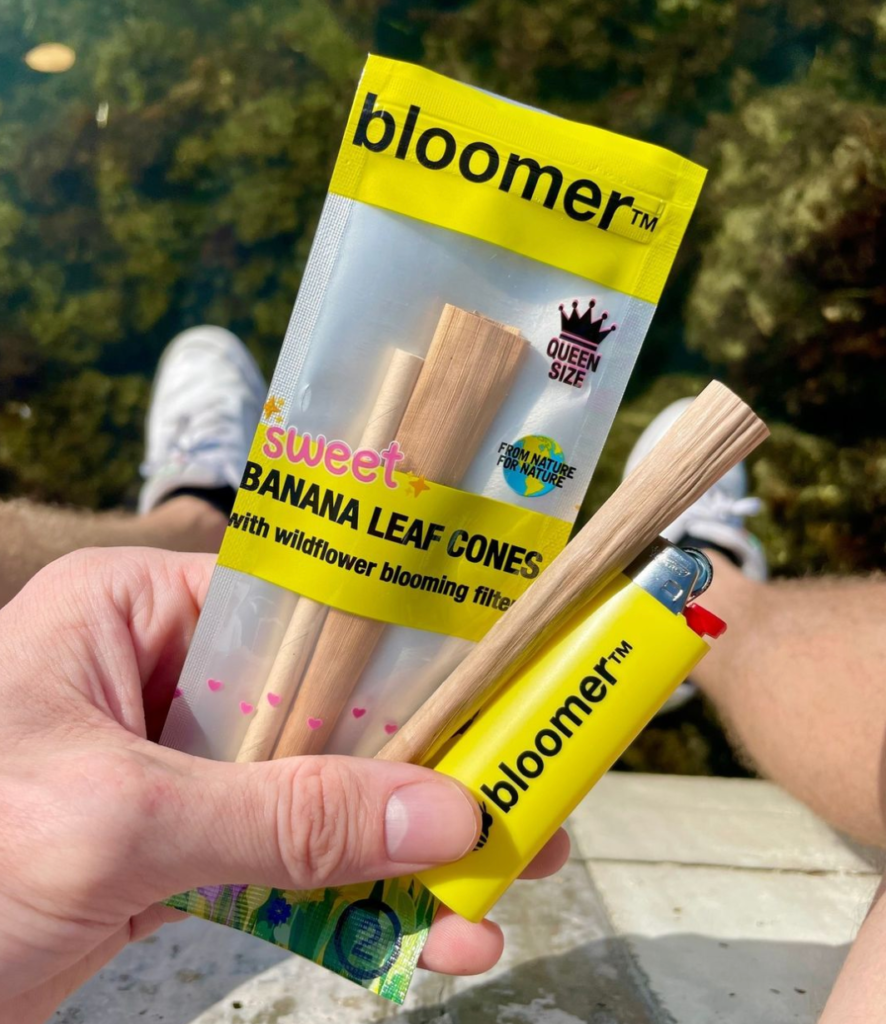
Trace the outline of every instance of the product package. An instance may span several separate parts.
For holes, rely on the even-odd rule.
[[[320,752],[374,757],[564,547],[703,182],[703,169],[662,149],[524,107],[410,65],[370,56],[362,75],[316,236],[200,621],[163,734],[164,744],[207,758],[247,761]],[[408,878],[312,892],[285,892],[242,885],[210,887],[174,897],[170,904],[291,949],[388,998],[402,1001],[438,903],[418,879]]]

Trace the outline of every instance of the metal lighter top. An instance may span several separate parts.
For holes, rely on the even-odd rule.
[[[702,551],[692,548],[679,548],[662,538],[658,539],[625,569],[625,575],[668,609],[676,614],[683,612],[689,601],[694,600],[708,589],[713,577],[713,570],[710,561]]]

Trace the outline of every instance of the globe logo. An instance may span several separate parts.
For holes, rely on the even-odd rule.
[[[511,489],[523,497],[541,497],[554,489],[556,480],[565,461],[565,455],[559,444],[552,438],[541,435],[529,435],[518,440],[509,448],[503,471],[505,480]]]

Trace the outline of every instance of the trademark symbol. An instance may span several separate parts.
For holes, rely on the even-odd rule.
[[[632,225],[639,225],[640,228],[649,232],[653,232],[657,225],[659,219],[658,216],[652,216],[639,209],[635,208],[631,210],[632,221]]]
[[[620,645],[616,646],[614,650],[608,655],[608,660],[610,660],[616,664],[620,664],[628,655],[633,649],[631,644],[627,640],[622,640]]]

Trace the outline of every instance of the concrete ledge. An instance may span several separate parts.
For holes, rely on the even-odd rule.
[[[613,927],[641,970],[651,995],[679,1024],[797,1024],[815,1024],[879,882],[882,852],[865,849],[844,839],[777,787],[763,781],[610,774],[598,785],[572,817],[572,832],[595,889],[600,892]]]
[[[860,873],[865,874],[886,867],[884,852],[866,848],[845,839],[774,784],[758,780],[687,777],[610,773],[595,787],[572,818],[573,832],[586,859],[702,864],[752,868]]]
[[[403,1024],[809,1024],[815,1022],[879,880],[872,853],[847,844],[800,805],[769,784],[753,781],[610,774],[573,815],[574,859],[556,879],[514,885],[493,914],[506,933],[506,954],[495,970],[481,977],[450,979],[418,971],[406,1007],[400,1010],[306,962],[240,933],[196,920],[165,928],[147,940],[129,947],[57,1012],[54,1024],[297,1024],[393,1022]]]

